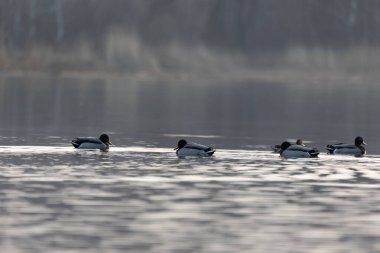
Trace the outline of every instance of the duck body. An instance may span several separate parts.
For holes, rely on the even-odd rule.
[[[112,144],[109,139],[108,135],[102,134],[99,138],[87,137],[79,137],[71,141],[71,143],[75,148],[82,149],[92,149],[90,150],[98,149],[103,151],[107,151]]]
[[[365,150],[362,150],[358,147],[354,145],[349,144],[339,143],[340,144],[329,145],[327,146],[327,150],[329,154],[348,155],[361,156],[365,154]]]
[[[280,153],[281,151],[281,145],[275,145],[271,147],[274,153]],[[303,144],[303,140],[302,139],[298,139],[295,144],[295,145],[306,146]]]
[[[178,144],[178,147],[175,149],[176,151],[177,156],[181,157],[190,156],[204,157],[208,157],[212,156],[215,152],[216,151],[214,148],[206,146],[201,144],[193,143],[188,143],[184,140],[180,140]]]
[[[286,158],[317,158],[319,154],[319,152],[317,149],[304,146],[304,145],[291,144],[288,142],[283,142],[281,146],[280,155],[281,157]]]
[[[337,155],[347,155],[360,156],[364,156],[366,153],[365,147],[364,147],[366,144],[361,136],[355,138],[355,144],[350,144],[340,143],[331,145],[327,145],[327,150],[328,154]]]

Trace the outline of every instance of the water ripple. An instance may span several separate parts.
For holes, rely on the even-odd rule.
[[[138,147],[114,147],[108,152],[75,150],[67,147],[29,146],[2,146],[0,150],[0,225],[0,245],[3,252],[124,252],[128,250],[132,252],[322,252],[380,252],[380,166],[380,156],[359,158],[321,154],[320,158],[314,160],[296,159],[285,160],[272,153],[264,151],[218,150],[214,158],[197,158],[178,159],[171,149]]]

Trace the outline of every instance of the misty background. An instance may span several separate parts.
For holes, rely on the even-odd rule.
[[[378,105],[380,88],[378,84],[380,61],[380,2],[375,0],[205,0],[80,0],[2,0],[0,4],[0,131],[3,143],[45,143],[64,142],[77,135],[96,135],[101,132],[110,132],[120,145],[138,144],[172,146],[183,135],[224,148],[265,148],[289,138],[302,138],[310,141],[319,148],[332,141],[352,142],[355,136],[362,135],[369,145],[369,152],[380,153]]]

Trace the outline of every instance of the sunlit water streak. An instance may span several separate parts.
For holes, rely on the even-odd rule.
[[[380,252],[380,156],[355,157],[322,155],[317,159],[281,159],[278,155],[267,151],[218,149],[215,157],[178,159],[172,149],[137,147],[112,147],[110,152],[76,150],[70,147],[32,146],[1,146],[0,151],[0,240],[1,252],[123,252],[229,252]]]

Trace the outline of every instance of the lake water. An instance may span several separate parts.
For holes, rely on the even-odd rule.
[[[197,252],[380,252],[380,156],[371,156],[360,158],[322,155],[319,159],[281,160],[277,154],[266,151],[253,151],[220,149],[213,158],[197,159],[178,159],[172,150],[164,148],[138,147],[115,147],[108,153],[93,151],[79,151],[68,147],[46,146],[1,146],[0,151],[0,203],[0,242],[1,252]]]
[[[197,81],[106,79],[94,78],[14,77],[0,78],[0,247],[0,251],[13,253],[24,252],[40,253],[49,252],[298,252],[380,252],[380,138],[378,134],[377,106],[380,90],[375,84],[357,85],[328,84],[307,86],[297,83],[272,81],[268,82],[248,81]],[[309,144],[323,151],[318,159],[296,159],[284,160],[270,151],[270,146],[286,139],[302,138]],[[324,155],[324,145],[338,141],[352,141],[356,135],[362,135],[368,144],[368,157],[360,158]],[[214,146],[218,149],[214,157],[201,159],[178,159],[172,149],[180,137]],[[70,140],[77,136],[96,136],[103,132],[109,133],[115,146],[108,152],[76,150],[70,146]]]
[[[301,138],[322,150],[328,144],[340,141],[351,142],[360,134],[368,144],[368,152],[372,154],[380,154],[380,144],[378,106],[380,99],[380,86],[373,80],[344,80],[310,78],[305,80],[278,78],[270,81],[266,80],[224,78],[216,79],[208,78],[197,80],[174,78],[118,78],[80,77],[13,76],[0,79],[0,128],[1,144],[51,145],[60,142],[66,145],[75,136],[99,135],[103,132],[109,133],[116,144],[131,145],[149,145],[157,147],[173,147],[181,136],[186,136],[192,140],[214,145],[218,148],[251,149],[265,149],[286,139],[296,139]]]

